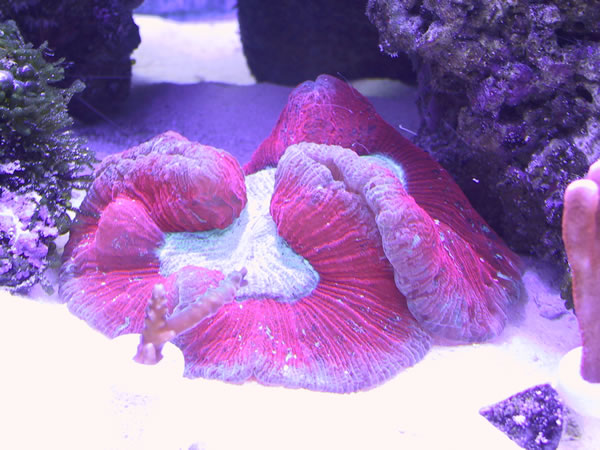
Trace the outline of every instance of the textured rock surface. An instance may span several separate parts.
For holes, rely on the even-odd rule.
[[[569,181],[583,176],[589,164],[599,157],[600,69],[600,3],[596,1],[523,1],[517,2],[470,0],[460,2],[417,0],[369,0],[367,14],[380,31],[380,44],[387,53],[407,52],[414,59],[418,76],[420,110],[425,115],[417,141],[432,153],[454,176],[473,204],[515,250],[534,254],[554,260],[563,260],[560,225],[563,192]]]
[[[132,18],[132,9],[140,4],[143,0],[68,0],[52,1],[34,0],[14,1],[0,0],[0,21],[10,19],[16,20],[25,39],[37,46],[46,41],[50,50],[48,55],[55,59],[62,58],[66,60],[63,87],[69,86],[76,79],[82,80],[86,86],[85,91],[74,98],[69,107],[70,112],[78,117],[95,120],[101,118],[94,109],[103,112],[111,110],[126,98],[129,92],[131,76],[131,63],[130,55],[140,42],[139,31]]]
[[[8,287],[17,291],[25,291],[36,282],[42,280],[41,275],[48,265],[48,257],[53,247],[52,242],[59,234],[54,221],[45,206],[38,208],[40,196],[33,192],[21,195],[0,188],[0,241],[2,245],[0,249],[0,285]],[[31,219],[37,216],[37,220]]]
[[[556,391],[548,384],[536,386],[516,394],[496,404],[481,409],[480,413],[521,447],[530,450],[552,450],[558,447],[562,434],[565,421],[563,405]]]
[[[249,67],[258,82],[270,82],[287,85],[295,85],[308,79],[313,79],[321,73],[338,74],[348,79],[371,77],[390,77],[413,83],[414,77],[409,60],[403,52],[392,58],[380,52],[376,28],[365,18],[365,0],[309,0],[305,1],[285,0],[274,2],[259,0],[238,0],[238,14],[242,43]]]

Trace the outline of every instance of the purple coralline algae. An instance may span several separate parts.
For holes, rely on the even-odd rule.
[[[15,194],[0,187],[0,285],[7,285],[20,288],[30,285],[47,268],[48,262],[49,247],[54,245],[52,241],[58,236],[58,231],[45,205],[38,209],[39,195],[34,192],[23,194]],[[37,216],[37,220],[31,219]]]
[[[565,262],[560,235],[560,224],[563,192],[569,182],[584,175],[588,166],[599,157],[600,103],[600,4],[596,1],[492,1],[368,0],[367,15],[380,31],[380,49],[392,55],[406,51],[411,57],[418,76],[419,106],[423,118],[417,141],[450,171],[477,210],[506,240],[514,250],[561,262]]]
[[[542,384],[518,393],[500,402],[481,409],[479,413],[521,447],[530,450],[552,450],[557,448],[561,438],[565,421],[565,414],[564,407],[555,390],[548,384]]]

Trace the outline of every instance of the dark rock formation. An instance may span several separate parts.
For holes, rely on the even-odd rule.
[[[516,394],[496,404],[481,409],[479,413],[508,436],[512,440],[523,448],[531,450],[553,450],[557,448],[561,438],[565,421],[564,416],[564,407],[555,390],[548,384],[536,386]]]
[[[366,0],[282,0],[275,2],[259,0],[238,0],[238,15],[244,52],[251,72],[259,82],[270,82],[286,85],[295,85],[306,80],[313,80],[321,73],[337,74],[348,79],[372,77],[388,77],[413,83],[414,77],[410,62],[404,52],[398,52],[393,59],[379,51],[377,29],[371,24],[365,15]]]
[[[521,1],[517,2],[472,0],[460,1],[400,0],[368,0],[367,15],[380,31],[380,45],[389,54],[407,52],[413,59],[418,75],[420,109],[424,117],[417,141],[435,156],[453,175],[476,208],[516,251],[564,262],[560,229],[563,192],[569,182],[584,175],[588,165],[600,156],[600,2],[583,0]]]
[[[109,111],[125,99],[129,92],[131,76],[131,64],[130,53],[141,43],[138,29],[133,21],[131,10],[139,5],[143,0],[67,0],[53,1],[31,0],[12,1],[0,0],[0,21],[11,19],[17,23],[25,40],[37,47],[47,40],[49,50],[48,55],[52,60],[65,59],[65,79],[58,86],[63,87],[69,86],[74,80],[81,79],[87,87],[84,92],[74,97],[69,107],[69,111],[76,116],[87,119],[97,119],[101,113]]]

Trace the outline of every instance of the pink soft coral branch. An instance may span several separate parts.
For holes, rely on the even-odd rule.
[[[581,375],[587,382],[600,383],[600,210],[599,206],[600,198],[600,160],[591,166],[585,179],[577,180],[571,183],[565,191],[563,219],[563,239],[567,253],[573,279],[573,296],[575,308],[582,338],[582,352]]]
[[[155,364],[161,360],[162,356],[161,351],[164,344],[179,334],[191,328],[204,319],[214,314],[224,304],[233,300],[238,289],[246,284],[244,278],[247,272],[244,267],[239,271],[233,271],[215,288],[209,289],[193,303],[180,312],[168,317],[167,304],[164,286],[160,284],[155,285],[146,312],[145,324],[141,334],[140,342],[134,360],[143,364]]]

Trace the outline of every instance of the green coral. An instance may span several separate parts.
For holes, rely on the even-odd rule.
[[[22,290],[43,279],[42,274],[53,256],[53,240],[57,235],[67,232],[70,225],[71,193],[73,188],[85,189],[89,183],[88,176],[95,158],[80,139],[68,128],[74,123],[67,111],[67,105],[73,95],[84,90],[84,84],[78,81],[65,90],[50,85],[64,79],[63,60],[52,63],[46,61],[43,56],[51,53],[45,43],[37,49],[24,41],[14,21],[0,22],[0,196],[5,200],[0,211],[0,284],[16,290]],[[32,214],[24,224],[22,213],[32,201],[36,204]],[[28,242],[18,241],[26,236]]]

